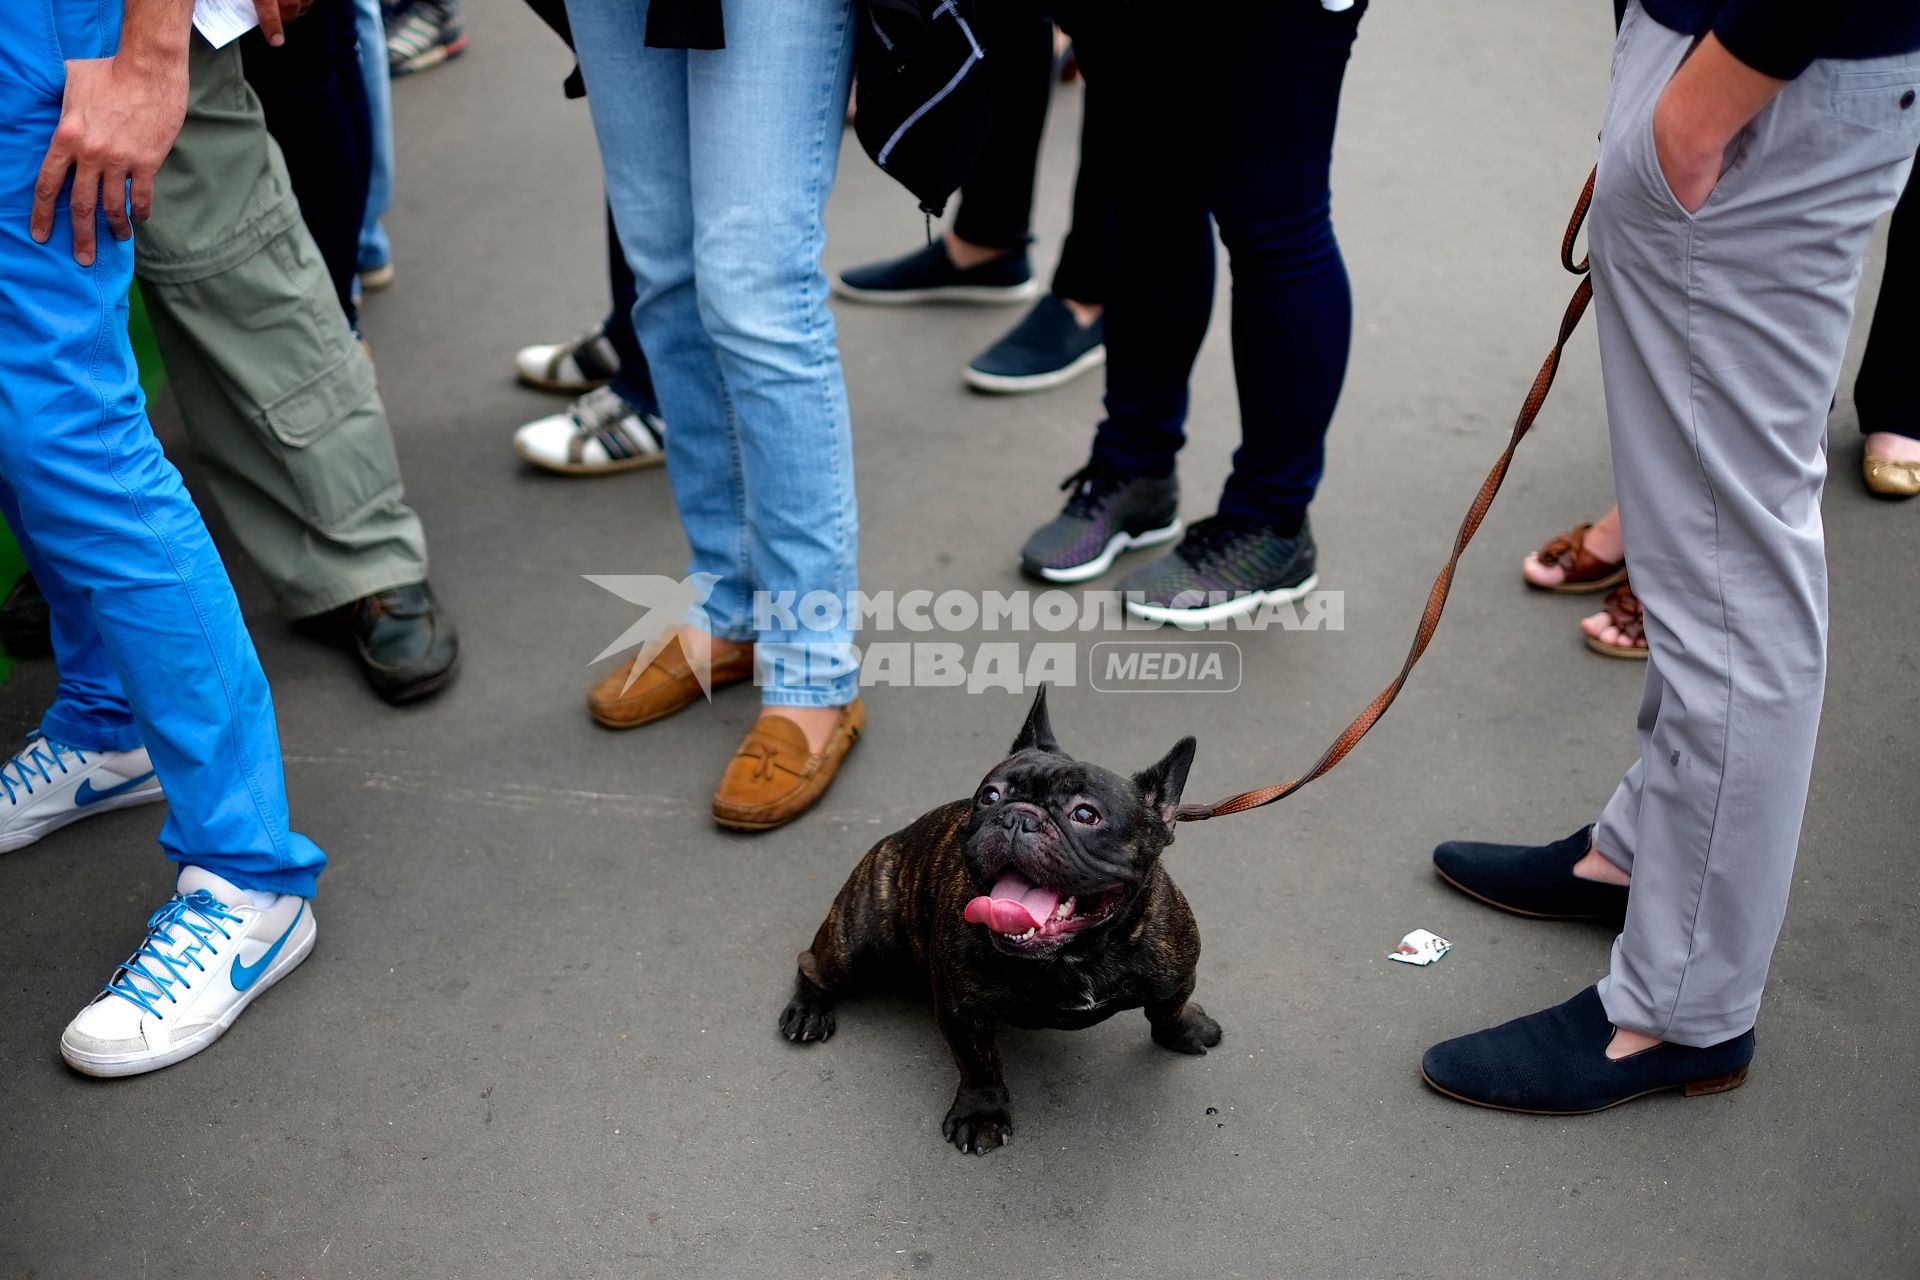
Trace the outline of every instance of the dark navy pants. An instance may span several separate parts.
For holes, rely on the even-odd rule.
[[[1107,418],[1100,427],[1093,454],[1131,473],[1165,475],[1185,439],[1189,376],[1212,314],[1216,224],[1231,260],[1232,335],[1242,439],[1219,511],[1286,527],[1296,524],[1312,499],[1323,469],[1323,441],[1344,379],[1351,331],[1350,288],[1330,217],[1329,173],[1341,82],[1366,0],[1339,14],[1315,4],[1240,0],[1209,7],[1206,19],[1174,15],[1164,6],[1074,0],[1055,6],[1104,113],[1097,139],[1109,177],[1106,286]]]

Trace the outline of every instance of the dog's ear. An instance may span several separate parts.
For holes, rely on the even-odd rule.
[[[1013,743],[1010,754],[1014,754],[1029,748],[1055,754],[1062,754],[1051,727],[1046,703],[1047,687],[1043,682],[1039,688],[1021,731]]]
[[[1133,781],[1143,803],[1155,810],[1162,823],[1171,832],[1197,746],[1196,738],[1189,736],[1182,739],[1159,762],[1135,775]]]

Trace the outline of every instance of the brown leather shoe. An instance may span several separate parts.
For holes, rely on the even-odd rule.
[[[591,688],[587,698],[590,714],[601,725],[616,729],[628,729],[655,721],[678,711],[701,697],[702,689],[676,634],[627,688],[637,654]],[[733,652],[713,659],[709,687],[716,688],[750,678],[754,669],[753,645],[748,644]]]
[[[758,720],[729,764],[713,797],[713,814],[717,824],[734,830],[755,831],[771,829],[795,818],[818,802],[830,787],[844,759],[864,731],[865,717],[863,702],[857,698],[843,708],[824,751],[811,753],[803,731],[794,722],[774,714]]]

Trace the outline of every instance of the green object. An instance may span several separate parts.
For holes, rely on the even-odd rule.
[[[189,98],[184,126],[155,182],[154,215],[140,229],[135,268],[169,377],[168,387],[193,453],[202,459],[198,498],[218,505],[239,548],[267,581],[280,612],[294,618],[318,615],[370,594],[427,578],[426,545],[419,517],[403,503],[399,461],[371,362],[345,321],[323,259],[301,219],[279,150],[271,146],[257,97],[246,89],[239,50],[194,41],[189,54]]]

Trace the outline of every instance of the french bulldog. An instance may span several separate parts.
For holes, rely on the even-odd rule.
[[[981,1155],[1012,1140],[1013,1127],[995,1032],[999,1022],[1023,1028],[1080,1029],[1123,1011],[1143,1007],[1155,1043],[1196,1056],[1221,1042],[1221,1027],[1192,1001],[1201,942],[1193,912],[1161,862],[1197,743],[1185,737],[1157,763],[1130,778],[1068,756],[1055,740],[1042,687],[1008,756],[991,769],[971,797],[940,806],[875,845],[856,866],[799,962],[794,994],[778,1020],[782,1035],[801,1044],[828,1039],[835,1030],[835,999],[859,982],[913,974],[930,986],[936,1023],[950,1046],[961,1077],[941,1132],[960,1151]]]

